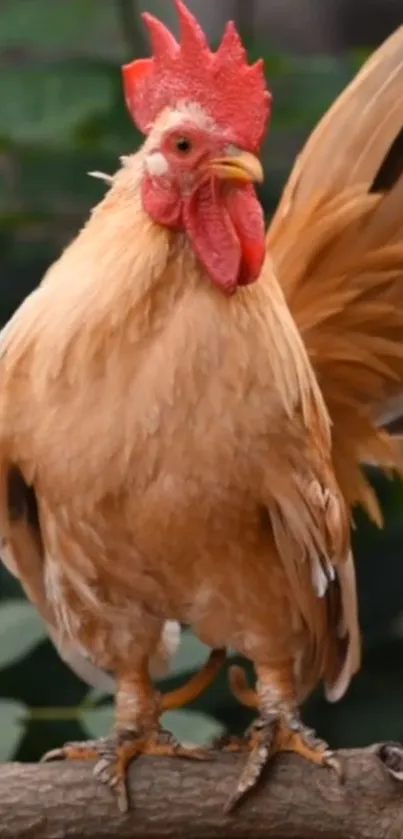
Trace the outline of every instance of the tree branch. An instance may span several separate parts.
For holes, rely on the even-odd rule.
[[[316,767],[293,755],[282,755],[274,760],[270,771],[260,786],[230,817],[223,816],[223,806],[241,771],[243,757],[223,753],[209,763],[161,758],[141,758],[131,769],[130,784],[132,799],[135,806],[127,817],[119,814],[112,793],[94,779],[90,765],[61,763],[43,764],[7,764],[0,767],[0,839],[56,839],[62,836],[66,839],[144,839],[164,839],[169,836],[178,839],[285,839],[399,839],[403,836],[403,785],[392,777],[385,766],[390,763],[392,769],[399,770],[403,765],[403,750],[388,746],[374,746],[369,749],[340,752],[346,771],[346,783],[341,787],[331,770]]]

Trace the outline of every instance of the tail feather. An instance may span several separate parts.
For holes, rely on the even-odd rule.
[[[402,26],[371,58],[321,121],[309,139],[296,164],[268,233],[268,246],[289,306],[302,335],[319,382],[332,422],[333,456],[337,478],[348,503],[361,503],[379,524],[382,517],[360,464],[368,462],[403,471],[402,446],[392,439],[392,434],[401,432],[403,413],[403,229],[401,218],[403,203],[403,30]]]
[[[366,463],[376,464],[387,470],[398,469],[403,474],[403,436],[403,401],[403,26],[371,58],[317,126],[297,160],[268,231],[267,243],[275,270],[290,309],[304,341],[332,422],[333,465],[338,484],[348,506],[362,505],[373,520],[381,527],[382,516],[378,501],[362,467]],[[333,604],[329,593],[329,646],[325,671],[326,696],[334,702],[343,694],[359,665],[360,651],[354,565],[352,558],[338,567],[337,596]]]
[[[340,596],[340,613],[334,617],[337,622],[338,637],[334,646],[335,657],[331,654],[325,680],[325,694],[327,699],[332,702],[338,701],[344,694],[352,676],[358,671],[361,661],[361,648],[358,617],[356,584],[353,558],[350,552],[346,562],[339,567],[337,573]],[[342,650],[342,655],[338,658],[337,653],[338,645]]]
[[[354,185],[360,184],[363,190],[369,190],[378,172],[383,167],[383,186],[387,181],[385,161],[391,146],[402,126],[403,66],[403,25],[371,56],[353,81],[338,98],[316,127],[298,158],[282,196],[271,226],[271,236],[275,233],[285,216],[306,206],[316,194],[337,194]],[[388,168],[393,162],[390,158]]]

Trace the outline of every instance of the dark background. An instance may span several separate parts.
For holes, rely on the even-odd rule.
[[[43,272],[81,225],[89,210],[103,195],[104,184],[86,176],[89,170],[115,171],[119,155],[132,152],[140,141],[124,109],[119,68],[122,63],[144,53],[146,45],[139,21],[140,6],[173,19],[169,0],[138,3],[125,0],[0,0],[0,319],[3,324],[26,294],[38,283]],[[311,128],[355,72],[369,52],[403,20],[401,0],[286,0],[282,3],[220,0],[213,4],[194,0],[189,6],[198,13],[214,43],[228,17],[235,16],[254,57],[263,55],[274,96],[273,122],[265,152],[266,183],[261,196],[269,217],[298,150]],[[365,664],[345,699],[336,706],[326,705],[318,693],[308,704],[305,716],[333,746],[364,744],[374,740],[403,738],[403,493],[401,483],[386,481],[373,471],[372,478],[382,498],[386,514],[386,530],[380,534],[358,513],[354,542],[358,568],[361,616],[365,643]],[[0,759],[36,760],[44,751],[70,739],[105,733],[111,718],[110,700],[88,689],[65,668],[46,639],[42,623],[22,597],[18,586],[2,568],[0,572]],[[228,728],[240,732],[248,717],[229,695],[224,674],[207,694],[186,711],[167,716],[166,722],[183,739],[202,741]],[[163,687],[180,683],[208,652],[187,632],[170,679]]]

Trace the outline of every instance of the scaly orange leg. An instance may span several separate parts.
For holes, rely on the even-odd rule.
[[[211,750],[199,748],[186,748],[177,741],[172,734],[162,729],[159,724],[159,717],[163,711],[177,709],[198,697],[211,683],[224,663],[226,656],[225,650],[213,650],[206,664],[183,687],[161,696],[154,689],[150,680],[147,661],[136,673],[120,677],[116,701],[116,719],[115,732],[108,736],[97,740],[65,744],[62,748],[50,751],[43,757],[44,761],[61,759],[97,761],[94,770],[96,776],[103,782],[109,785],[116,793],[119,809],[125,813],[129,808],[129,802],[126,782],[128,769],[131,762],[140,755],[167,756],[178,756],[183,758],[200,760],[211,759]]]
[[[343,776],[341,764],[325,742],[317,738],[314,732],[305,726],[301,720],[294,697],[294,684],[291,667],[287,665],[282,668],[257,668],[258,681],[256,691],[247,684],[244,670],[238,667],[230,668],[229,675],[232,691],[242,704],[260,711],[260,716],[251,727],[246,738],[229,738],[218,744],[224,751],[249,752],[247,763],[234,793],[230,798],[225,809],[227,813],[231,811],[245,794],[255,786],[269,760],[277,753],[287,751],[294,752],[314,763],[329,767],[335,770],[341,781]]]

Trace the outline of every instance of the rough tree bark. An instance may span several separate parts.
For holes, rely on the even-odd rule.
[[[242,761],[241,756],[221,755],[208,763],[159,758],[142,758],[132,767],[130,781],[133,810],[128,816],[119,815],[112,793],[93,778],[90,765],[60,763],[33,765],[14,763],[0,766],[0,839],[112,839],[164,839],[169,836],[179,839],[292,839],[403,839],[403,784],[390,775],[387,766],[397,771],[403,768],[402,750],[377,745],[367,749],[340,752],[346,771],[345,784],[341,787],[332,771],[312,766],[294,755],[283,755],[276,759],[257,792],[229,817],[223,816],[223,806],[240,772]]]

